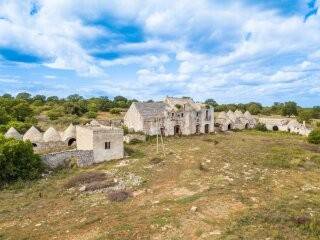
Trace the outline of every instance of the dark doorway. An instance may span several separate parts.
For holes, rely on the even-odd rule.
[[[165,136],[165,129],[166,128],[162,127],[160,129],[160,134],[163,136]]]
[[[69,146],[73,146],[75,144],[76,140],[75,138],[71,138],[70,140],[69,138],[68,145]]]
[[[249,124],[248,123],[245,125],[245,129],[248,129],[249,128]]]
[[[196,126],[196,134],[199,134],[200,132],[200,125],[198,123]]]
[[[231,124],[228,124],[228,130],[231,130]]]
[[[209,133],[209,127],[210,125],[209,124],[205,124],[205,133]]]
[[[278,131],[279,130],[278,126],[273,126],[273,131]]]
[[[37,144],[36,143],[32,143],[33,148],[34,147],[37,147]]]
[[[291,132],[291,129],[289,128],[286,130],[289,132]]]
[[[175,126],[174,127],[174,135],[180,135],[181,133],[180,127],[181,126],[177,125]]]

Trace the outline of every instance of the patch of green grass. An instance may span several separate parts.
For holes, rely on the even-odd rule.
[[[202,196],[202,194],[193,194],[195,195],[184,197],[185,198],[180,198],[175,201],[179,204],[188,204],[193,202],[201,198]]]

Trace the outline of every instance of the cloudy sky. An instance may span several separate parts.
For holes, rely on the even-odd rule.
[[[258,101],[268,105],[276,101],[294,100],[305,106],[320,105],[320,20],[317,0],[149,0],[0,0],[0,94],[7,92],[14,94],[21,91],[27,91],[34,94],[57,95],[63,97],[73,93],[78,93],[88,97],[93,96],[109,96],[122,95],[141,100],[152,99],[160,99],[167,95],[174,96],[191,96],[197,100],[213,98],[221,103]]]

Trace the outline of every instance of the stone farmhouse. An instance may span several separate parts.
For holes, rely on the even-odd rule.
[[[142,132],[148,135],[153,135],[162,134],[163,136],[180,135],[187,135],[201,133],[209,133],[214,132],[214,109],[204,104],[195,102],[190,98],[180,98],[166,97],[162,102],[135,102],[131,105],[124,118],[124,125],[136,132]]]

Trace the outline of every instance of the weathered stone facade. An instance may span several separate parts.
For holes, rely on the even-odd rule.
[[[55,169],[61,167],[67,167],[65,166],[69,164],[69,161],[73,158],[75,158],[78,166],[81,167],[92,165],[94,162],[93,151],[91,150],[84,151],[82,150],[70,150],[68,151],[58,152],[54,153],[50,153],[42,156],[42,160],[47,167],[51,169]]]
[[[76,128],[77,150],[93,150],[93,155],[94,163],[99,163],[105,161],[116,159],[120,159],[124,157],[123,136],[123,130],[119,128],[109,127],[99,125],[101,126],[77,126]]]
[[[241,111],[237,110],[233,112],[229,110],[226,114],[226,112],[220,112],[216,120],[216,127],[217,127],[222,131],[226,131],[236,129],[240,130],[254,128],[256,125],[256,121],[254,118],[247,110],[244,115]]]
[[[259,118],[259,122],[265,124],[267,129],[271,131],[285,131],[294,133],[299,134],[304,136],[308,136],[312,130],[311,128],[306,127],[305,123],[301,124],[297,120],[293,119],[281,118]]]
[[[161,134],[166,136],[175,135],[187,135],[199,133],[209,133],[214,132],[214,109],[210,108],[203,104],[196,103],[190,98],[174,98],[168,97],[162,102],[141,102],[133,103],[126,114],[124,119],[124,123],[129,129],[138,132],[142,132],[148,135],[152,135]]]

